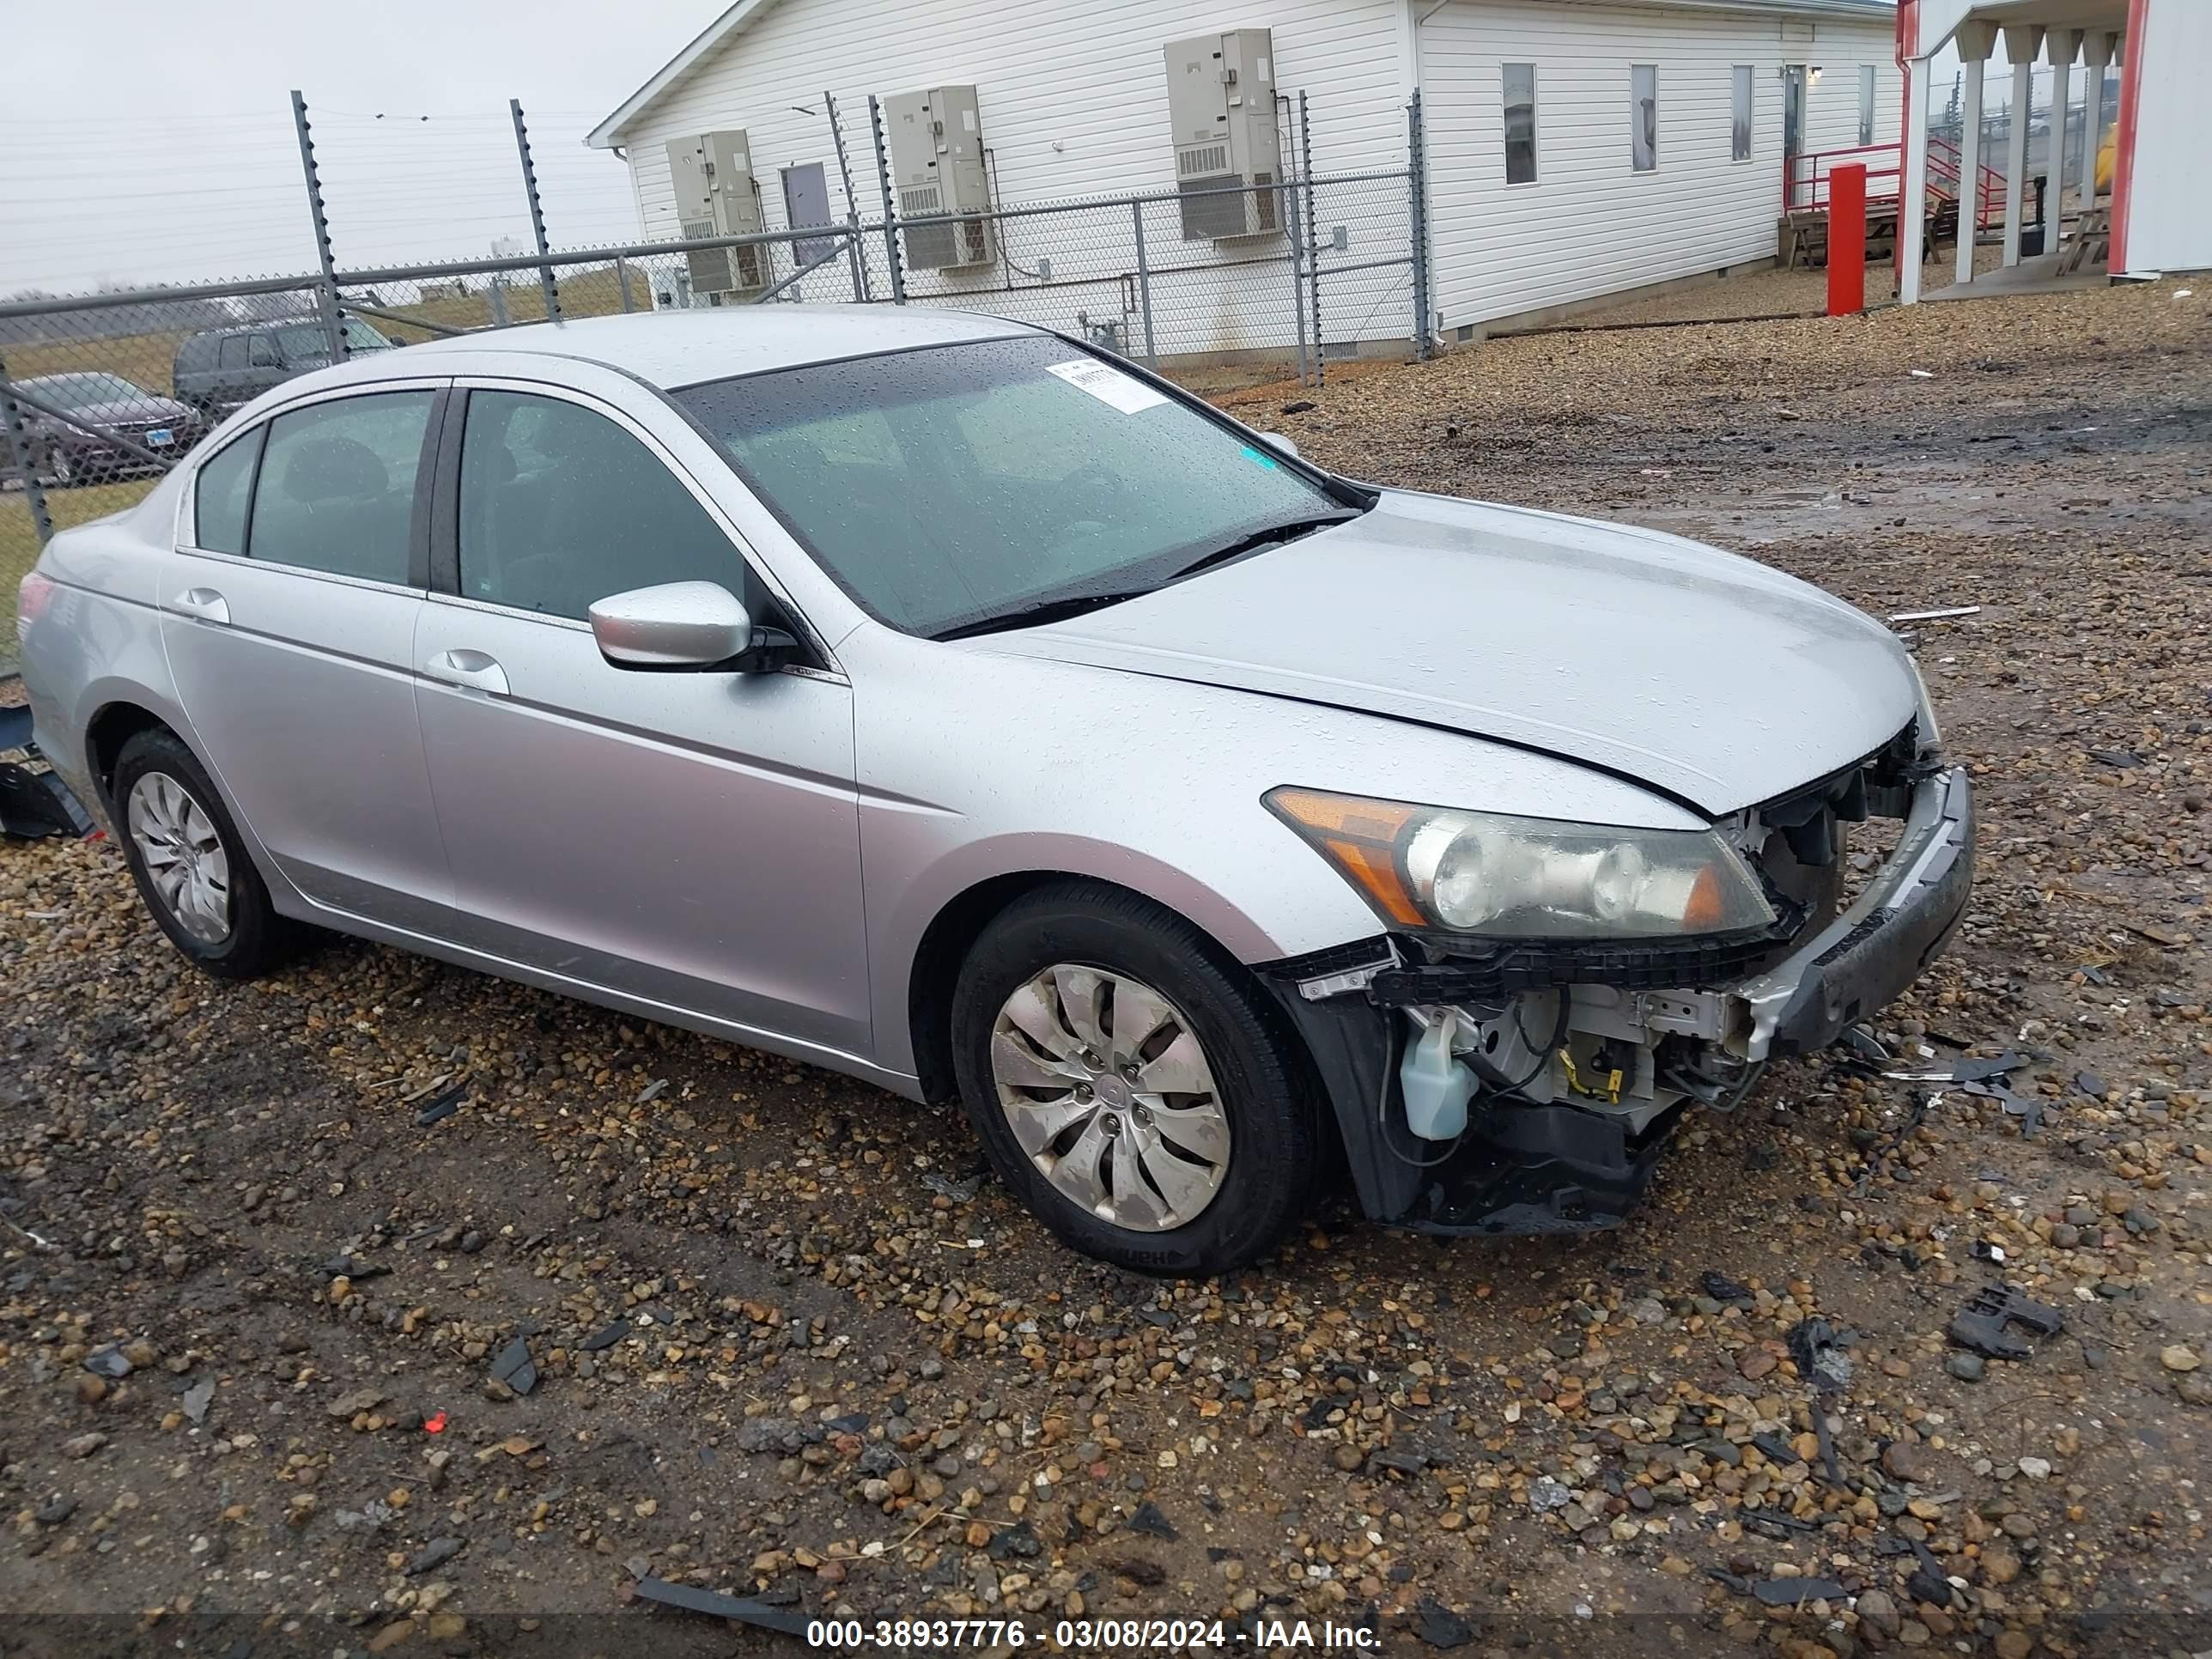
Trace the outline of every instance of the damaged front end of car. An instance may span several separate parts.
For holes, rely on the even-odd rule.
[[[1361,887],[1391,927],[1379,937],[1271,965],[1265,975],[1314,1056],[1335,1110],[1361,1206],[1376,1221],[1443,1233],[1574,1232],[1615,1225],[1638,1201],[1671,1131],[1693,1107],[1729,1111],[1747,1097],[1769,1060],[1820,1048],[1902,993],[1945,946],[1964,911],[1972,878],[1972,811],[1969,781],[1910,726],[1875,756],[1697,833],[1543,825],[1426,809],[1278,791],[1268,804]],[[1854,896],[1845,894],[1850,827],[1871,819],[1899,821],[1899,839]]]

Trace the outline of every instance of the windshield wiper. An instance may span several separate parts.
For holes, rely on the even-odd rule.
[[[1088,593],[1055,598],[942,629],[930,635],[931,640],[942,641],[1020,628],[1041,625],[1110,605],[1139,598],[1156,589],[1142,589]]]
[[[1202,555],[1176,570],[1168,580],[1178,580],[1231,561],[1262,546],[1290,541],[1361,516],[1359,508],[1266,526]]]
[[[1059,597],[945,629],[929,636],[939,641],[1047,623],[1159,591],[1156,586]],[[1170,574],[1160,585],[1165,585],[1234,559],[1262,546],[1288,541],[1360,516],[1362,508],[1272,524],[1248,533],[1220,547],[1212,549]]]

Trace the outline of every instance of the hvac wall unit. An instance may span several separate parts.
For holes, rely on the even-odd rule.
[[[888,96],[882,103],[899,215],[902,219],[988,213],[991,209],[976,89],[969,84]],[[905,228],[905,259],[910,268],[954,270],[987,264],[994,256],[993,221],[975,216]]]
[[[1280,191],[1273,188],[1282,178],[1277,124],[1271,31],[1240,29],[1172,42],[1164,50],[1183,241],[1204,241],[1277,234],[1280,230]]]
[[[686,240],[759,234],[765,228],[745,131],[715,131],[670,140],[667,151],[681,236]],[[695,294],[714,296],[756,292],[769,286],[774,276],[770,245],[693,251],[687,254],[690,288]]]

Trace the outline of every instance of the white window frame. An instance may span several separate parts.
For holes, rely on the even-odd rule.
[[[1730,155],[1732,164],[1751,161],[1755,147],[1756,76],[1754,65],[1737,64],[1731,67]],[[1737,148],[1740,125],[1741,146]]]
[[[1502,162],[1506,186],[1510,189],[1530,188],[1540,181],[1542,172],[1538,135],[1539,107],[1537,65],[1532,61],[1501,62],[1501,80]],[[1529,143],[1531,174],[1527,179],[1516,181],[1510,175],[1510,93],[1507,84],[1508,72],[1516,68],[1525,68],[1528,73]]]
[[[1858,65],[1858,145],[1864,148],[1872,145],[1877,96],[1875,64],[1868,64]]]

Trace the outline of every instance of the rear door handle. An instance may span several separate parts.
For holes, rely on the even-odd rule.
[[[488,653],[472,649],[455,648],[434,654],[424,665],[423,672],[428,678],[447,684],[477,690],[495,696],[509,696],[509,683],[501,665]]]
[[[218,591],[206,587],[192,587],[174,597],[171,607],[179,613],[213,625],[228,626],[230,621],[226,599]]]

